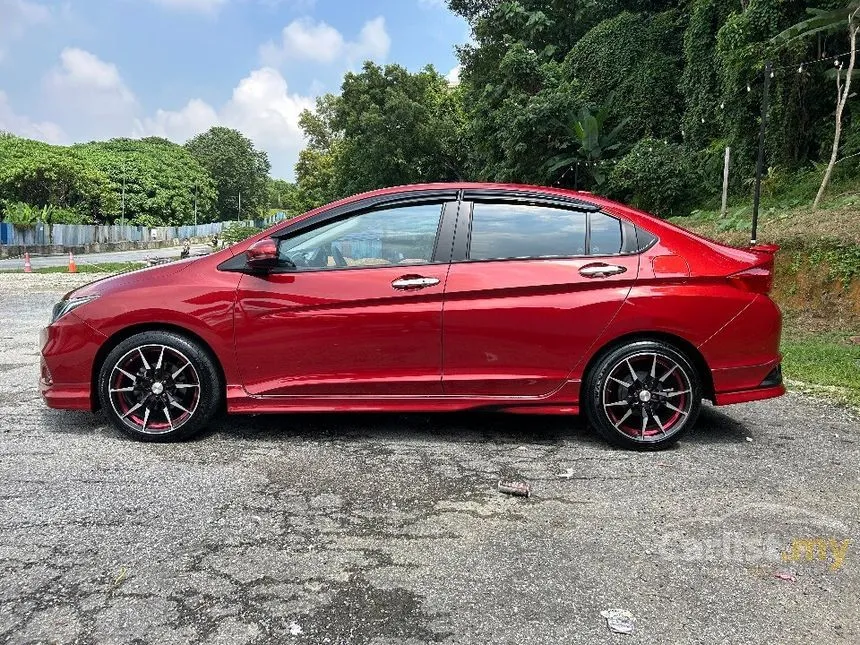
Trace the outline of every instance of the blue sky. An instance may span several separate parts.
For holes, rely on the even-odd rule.
[[[297,125],[298,115],[321,93],[338,91],[344,72],[360,68],[364,60],[399,63],[413,71],[432,63],[442,74],[450,74],[457,64],[454,47],[469,39],[467,23],[450,13],[440,0],[0,0],[0,130],[61,144],[119,136],[165,136],[180,143],[216,124],[239,128],[270,154],[274,175],[289,178],[303,141]]]

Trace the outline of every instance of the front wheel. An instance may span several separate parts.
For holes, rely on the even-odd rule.
[[[620,447],[644,450],[665,448],[673,444],[694,425],[701,407],[701,385],[700,378],[688,359],[671,345],[658,341],[640,341],[626,344],[607,353],[596,364],[587,377],[583,394],[585,411],[591,423],[605,439]]]
[[[209,354],[196,343],[178,333],[163,331],[150,331],[134,335],[118,344],[107,356],[99,372],[98,389],[102,408],[115,426],[136,439],[146,441],[172,441],[188,437],[204,428],[219,410],[223,396],[219,372]]]

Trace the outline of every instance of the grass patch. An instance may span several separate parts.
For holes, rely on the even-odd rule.
[[[122,273],[142,268],[148,265],[143,262],[110,262],[106,263],[81,263],[77,265],[78,273]],[[68,273],[68,265],[33,268],[33,273]],[[22,269],[15,269],[13,270],[2,270],[6,273],[21,273]]]
[[[787,328],[784,333],[781,348],[784,357],[783,367],[786,378],[811,386],[812,392],[825,394],[856,406],[860,406],[860,344],[851,341],[852,334],[844,332],[828,332],[813,334],[800,330]]]
[[[78,273],[121,273],[131,271],[148,266],[146,262],[108,262],[106,263],[82,263],[77,265]],[[44,267],[33,270],[38,273],[64,273],[68,272],[68,266],[59,266],[57,267]]]

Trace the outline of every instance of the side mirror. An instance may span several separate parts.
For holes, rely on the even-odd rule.
[[[268,271],[278,266],[278,246],[276,241],[272,238],[266,238],[255,243],[248,248],[245,253],[247,267],[256,271]]]

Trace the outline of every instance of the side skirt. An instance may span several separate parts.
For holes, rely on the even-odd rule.
[[[233,414],[272,414],[292,412],[446,412],[482,409],[524,414],[579,414],[578,400],[580,385],[579,380],[571,380],[547,397],[480,397],[446,396],[409,397],[395,396],[355,397],[327,397],[323,396],[305,397],[282,396],[278,397],[255,397],[248,395],[242,386],[227,386],[227,412]]]

